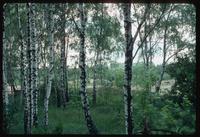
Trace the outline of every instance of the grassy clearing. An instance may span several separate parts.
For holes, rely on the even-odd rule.
[[[89,91],[93,89],[88,89],[88,93],[90,105],[91,114],[94,121],[96,125],[99,130],[100,134],[124,134],[124,121],[123,100],[121,92],[123,92],[122,91],[118,89],[104,88],[99,88],[97,92],[97,101],[96,105],[92,105],[91,91]],[[88,130],[85,122],[82,108],[80,99],[79,98],[78,100],[76,96],[73,96],[65,109],[61,108],[57,108],[56,105],[50,104],[49,109],[49,125],[47,129],[44,128],[43,123],[44,115],[43,111],[43,107],[41,104],[39,107],[39,122],[38,127],[34,127],[33,130],[33,134],[88,134]],[[12,123],[10,130],[10,133],[15,134],[23,134],[23,109],[19,107],[18,111],[13,114],[13,118]]]
[[[133,113],[134,133],[143,130],[143,123],[144,113],[147,113],[150,121],[150,127],[153,128],[169,129],[173,131],[188,133],[193,133],[195,129],[194,121],[195,119],[195,114],[189,111],[189,109],[183,110],[168,100],[157,94],[153,93],[149,95],[153,101],[145,106],[141,103],[144,101],[144,91],[132,91],[133,97]],[[33,134],[88,134],[88,130],[86,126],[86,122],[84,118],[84,114],[82,108],[80,97],[77,91],[70,91],[70,100],[67,104],[65,109],[56,107],[56,100],[54,94],[51,95],[51,100],[49,106],[49,125],[47,129],[44,128],[44,108],[42,99],[39,102],[39,122],[38,127],[32,127]],[[97,91],[97,103],[94,105],[92,102],[92,88],[87,89],[91,115],[94,122],[100,134],[125,134],[124,111],[123,93],[123,89],[118,88],[114,87],[99,87]],[[16,111],[12,112],[12,117],[10,121],[10,134],[23,134],[23,107],[20,107],[19,106],[17,98],[15,98],[17,103],[13,103],[18,107]],[[187,124],[183,123],[187,122]]]

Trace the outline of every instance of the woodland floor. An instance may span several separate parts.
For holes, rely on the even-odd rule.
[[[83,110],[82,110],[80,97],[77,92],[70,92],[70,100],[67,104],[65,109],[57,107],[55,102],[55,97],[52,92],[50,99],[49,110],[49,125],[46,131],[43,125],[44,111],[43,103],[41,100],[39,103],[39,123],[37,127],[33,127],[33,134],[88,134],[88,130],[84,119]],[[97,103],[94,105],[92,102],[92,88],[87,89],[91,113],[93,119],[100,134],[125,134],[124,119],[123,93],[123,89],[112,87],[99,87],[97,90]],[[16,109],[12,114],[12,123],[10,123],[10,134],[23,134],[23,108],[22,106]],[[141,117],[140,111],[135,111],[135,117]],[[18,103],[19,97],[18,95],[14,100]],[[135,95],[133,100],[137,99],[137,95]],[[18,106],[17,104],[14,105]]]

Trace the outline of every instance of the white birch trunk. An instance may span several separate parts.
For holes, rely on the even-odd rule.
[[[20,65],[21,69],[20,67],[21,71],[20,69],[21,73],[21,86],[20,101],[20,105],[22,105],[23,101],[23,96],[25,88],[24,82],[25,80],[24,71],[25,73],[24,68],[25,68],[24,51],[24,45],[25,45],[24,41],[23,37],[24,39],[24,34],[22,30],[21,21],[19,11],[20,4],[17,4],[17,9],[18,25],[19,29],[20,43],[20,55],[21,63]]]
[[[26,61],[27,65],[25,73],[26,80],[24,81],[27,81],[25,85],[26,85],[25,93],[24,95],[25,99],[24,114],[24,130],[25,134],[31,134],[31,48],[30,50],[31,42],[31,20],[30,11],[31,13],[30,5],[31,7],[30,3],[27,3],[28,12],[27,14],[28,18],[27,27],[28,27],[27,29],[28,33],[27,31],[28,36],[27,47],[27,59]]]
[[[45,126],[48,126],[48,111],[49,99],[51,92],[52,83],[53,75],[53,66],[54,68],[53,62],[54,64],[53,56],[53,52],[54,36],[53,32],[54,26],[54,20],[53,16],[54,6],[50,4],[49,5],[48,22],[47,21],[48,27],[47,25],[47,30],[49,30],[48,35],[48,43],[50,55],[50,58],[49,59],[50,63],[48,71],[48,77],[47,82],[46,93],[44,102],[45,116]]]
[[[65,4],[60,5],[62,6],[62,10],[63,12],[61,16],[62,31],[61,34],[61,78],[60,80],[61,84],[62,100],[62,104],[65,109],[66,104],[66,100],[65,87],[65,64],[66,66],[65,59],[65,11],[64,13],[65,9]]]
[[[80,13],[81,19],[80,37],[81,41],[80,40],[80,44],[79,61],[79,66],[81,74],[80,75],[80,92],[82,103],[83,110],[84,112],[85,118],[90,135],[91,134],[97,134],[98,132],[94,123],[93,122],[89,109],[89,104],[87,96],[86,87],[86,78],[85,61],[85,29],[85,23],[86,19],[84,12],[83,3],[80,3],[79,6]]]
[[[8,102],[9,104],[8,95],[8,88],[7,90],[8,85],[7,80],[5,74],[6,69],[4,68],[6,68],[5,65],[6,65],[5,60],[5,51],[6,53],[5,48],[6,45],[5,40],[5,6],[6,6],[4,3],[3,8],[3,21],[4,25],[3,34],[3,131],[4,133],[8,133],[9,132],[8,123]]]
[[[96,54],[94,65],[94,66],[93,70],[94,68],[93,72],[94,70],[93,75],[93,103],[96,104],[96,89],[97,91],[96,86],[96,71],[97,67],[98,55],[98,51],[97,49]]]
[[[65,66],[65,71],[66,85],[66,94],[65,92],[66,102],[70,101],[69,100],[69,94],[68,81],[68,69],[67,64],[68,54],[69,40],[69,36],[68,34],[67,41],[67,46],[66,50],[65,63],[66,63]]]
[[[132,100],[131,89],[132,71],[132,56],[133,46],[131,45],[132,33],[132,29],[130,21],[131,3],[126,3],[128,4],[124,4],[124,19],[125,37],[126,41],[125,56],[125,75],[124,92],[124,96],[125,114],[125,122],[126,134],[132,134],[133,132],[132,108]]]
[[[35,3],[31,3],[30,10],[31,10],[30,13],[30,18],[31,22],[29,23],[31,23],[30,34],[31,39],[30,43],[31,55],[30,61],[31,59],[31,92],[30,90],[31,94],[30,97],[31,103],[30,107],[31,111],[30,114],[31,112],[31,126],[33,125],[35,110],[35,99],[36,83],[36,41],[35,36],[36,38],[35,33],[36,32],[35,29],[36,29],[35,24]]]

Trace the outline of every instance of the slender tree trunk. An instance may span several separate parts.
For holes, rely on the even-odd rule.
[[[66,62],[65,67],[65,75],[66,81],[65,79],[66,85],[66,94],[65,92],[66,98],[67,103],[69,100],[69,94],[68,81],[68,66],[67,66],[68,52],[69,40],[69,36],[68,34],[67,41],[67,46],[66,51],[65,64]]]
[[[8,120],[8,102],[9,104],[8,95],[8,88],[7,90],[8,85],[7,80],[5,74],[6,69],[5,64],[6,66],[5,59],[5,54],[6,50],[5,49],[6,45],[5,40],[5,8],[6,4],[4,4],[3,7],[3,21],[4,25],[3,32],[3,52],[4,50],[3,54],[4,52],[3,57],[3,62],[2,60],[3,64],[3,129],[2,127],[3,133],[9,134],[7,133],[9,133]]]
[[[21,47],[20,54],[21,63],[20,61],[21,64],[20,65],[21,79],[21,87],[20,100],[20,104],[21,106],[23,102],[23,98],[22,98],[24,93],[25,87],[24,82],[25,78],[24,73],[25,64],[24,60],[25,62],[24,57],[24,46],[25,44],[23,38],[24,36],[22,30],[20,17],[19,12],[19,5],[21,4],[18,4],[17,7],[18,23],[18,25],[20,33],[19,32],[20,40],[20,49]]]
[[[73,81],[74,85],[74,91],[76,91],[77,90],[76,85],[76,67],[75,65],[73,70],[74,72],[74,83]]]
[[[49,59],[50,61],[48,73],[48,78],[47,82],[46,93],[44,102],[45,116],[45,127],[49,126],[48,125],[48,109],[49,99],[51,92],[52,83],[53,75],[53,66],[54,68],[53,61],[54,61],[53,58],[53,48],[54,36],[53,32],[54,26],[54,20],[53,16],[54,6],[50,4],[48,6],[49,8],[47,28],[49,30],[48,35],[48,43],[50,55],[50,59]]]
[[[125,76],[124,91],[124,95],[125,113],[125,120],[126,134],[132,134],[133,130],[133,126],[132,121],[133,123],[132,116],[132,100],[131,89],[132,71],[132,56],[133,46],[131,45],[132,33],[132,29],[131,24],[129,20],[130,20],[130,15],[131,3],[126,3],[128,4],[124,4],[124,19],[125,37],[126,41],[125,56]]]
[[[30,72],[30,67],[27,66],[26,63],[28,63],[25,57],[27,54],[27,59],[29,59],[30,59],[30,28],[30,21],[29,10],[28,12],[28,24],[27,22],[28,30],[28,41],[27,48],[24,47],[25,44],[23,39],[24,37],[21,26],[20,16],[18,14],[18,20],[20,32],[20,36],[21,54],[21,95],[23,95],[23,102],[20,98],[21,103],[24,102],[24,133],[27,134],[31,134],[30,117],[30,105],[29,90],[30,83],[29,85],[30,80],[28,76]],[[28,54],[25,53],[26,49]],[[27,5],[28,7],[29,9],[29,5]],[[30,64],[30,61],[30,60],[29,61]]]
[[[79,62],[77,60],[77,64],[76,67],[77,65],[76,74],[76,88],[77,92],[79,88],[79,77],[77,76],[81,75],[79,73],[78,66]]]
[[[30,133],[31,135],[31,128],[33,124],[34,112],[35,105],[34,101],[34,97],[36,84],[36,79],[35,74],[36,64],[35,57],[36,59],[35,50],[35,19],[34,21],[35,15],[35,4],[29,3],[28,4],[28,49],[27,47],[28,53],[28,86],[28,91],[27,89],[29,96],[29,107],[30,111],[29,116],[29,126],[30,130],[28,134]]]
[[[24,107],[24,133],[26,134],[30,134],[31,131],[29,121],[30,123],[30,105],[29,90],[29,66],[27,65],[28,61],[28,59],[30,55],[28,52],[29,47],[30,49],[29,45],[30,46],[28,42],[26,50],[25,49],[24,52],[26,51],[27,54],[23,54],[25,55],[23,59],[24,65],[24,84],[23,82],[24,86],[24,91],[23,95],[24,99],[23,97]],[[29,40],[27,41],[31,42]],[[25,57],[26,55],[27,59]],[[27,37],[29,38],[29,36]]]
[[[35,17],[36,19],[35,13],[36,15],[35,10],[36,6],[35,3],[32,3],[31,6],[30,18],[31,22],[30,21],[31,25],[31,29],[30,32],[31,30],[30,36],[31,34],[31,44],[30,42],[31,50],[31,109],[30,107],[31,111],[31,125],[37,125],[37,95],[37,87],[36,82],[38,78],[36,77],[37,75],[37,67],[36,56],[37,58],[36,53],[37,53],[36,44],[36,32]]]
[[[31,65],[31,93],[30,95],[31,99],[30,97],[31,103],[31,126],[33,125],[35,120],[36,120],[37,117],[35,112],[36,104],[38,104],[34,101],[36,101],[36,78],[37,80],[36,75],[36,36],[35,32],[36,34],[35,17],[35,5],[36,7],[35,3],[32,3],[30,7],[30,21],[31,25],[30,29],[31,33],[30,32],[31,41],[30,45],[31,53],[31,59],[30,57]]]
[[[32,107],[31,100],[31,90],[32,92],[31,87],[31,48],[30,50],[31,44],[31,14],[30,16],[31,8],[31,4],[29,3],[27,3],[28,13],[28,19],[27,28],[28,34],[27,51],[27,60],[26,60],[28,64],[27,65],[26,71],[25,73],[26,81],[25,79],[26,84],[25,82],[26,87],[24,97],[25,97],[25,101],[24,116],[24,126],[25,134],[31,134],[32,131],[31,130],[32,125],[31,122],[31,105]]]
[[[96,71],[98,56],[98,51],[96,51],[96,56],[94,64],[94,68],[93,72],[94,70],[93,75],[93,104],[96,104]]]
[[[9,53],[8,51],[9,55],[9,58],[7,60],[8,65],[7,63],[8,78],[7,76],[8,80],[8,83],[11,88],[11,97],[12,97],[10,101],[12,101],[10,103],[14,105],[15,104],[14,101],[15,85],[14,82],[14,78],[13,74],[14,75],[12,63],[13,64],[12,58],[13,56],[12,47],[13,49],[13,41],[14,41],[12,37],[11,39],[8,45],[9,45]]]
[[[65,64],[66,66],[65,59],[65,11],[64,13],[65,9],[65,4],[61,4],[63,12],[61,16],[62,26],[61,41],[61,77],[60,81],[61,85],[62,99],[62,104],[65,109],[66,106],[66,97],[65,92],[66,94],[65,89]]]
[[[81,23],[80,40],[80,45],[79,62],[79,66],[81,74],[80,75],[80,93],[82,102],[83,112],[84,110],[85,120],[86,120],[88,129],[90,134],[97,134],[97,130],[95,124],[94,124],[90,114],[89,108],[89,104],[87,96],[86,87],[86,78],[85,61],[85,31],[85,27],[86,19],[84,11],[83,3],[81,3],[79,4],[80,12]]]
[[[100,54],[100,58],[99,62],[100,60],[99,64],[101,69],[100,72],[100,76],[101,86],[103,86],[103,72],[102,67],[103,69],[102,60],[103,60],[102,56],[102,52],[98,53]]]
[[[150,82],[149,75],[149,70],[150,56],[152,56],[148,53],[150,53],[150,47],[148,43],[147,44],[147,39],[144,40],[144,45],[142,48],[142,52],[144,57],[143,56],[145,67],[145,73],[146,81],[144,86],[145,88],[143,95],[144,97],[143,96],[144,103],[143,101],[144,108],[143,106],[144,110],[143,123],[143,134],[147,135],[148,133],[149,135],[149,127],[148,123],[149,119],[148,112],[147,113],[148,107],[147,109],[148,105],[150,88],[150,85],[149,80]],[[145,21],[145,23],[144,30],[146,36],[147,33],[147,21]],[[144,47],[144,50],[143,48]]]
[[[156,92],[158,93],[160,90],[161,82],[162,82],[165,70],[166,60],[166,41],[167,31],[168,27],[166,25],[164,32],[164,40],[163,44],[164,42],[163,47],[163,60],[161,68],[160,76],[159,79],[156,84]]]
[[[35,87],[34,102],[34,107],[35,105],[34,110],[34,118],[33,116],[34,120],[33,118],[34,121],[33,122],[36,127],[38,124],[38,100],[39,86],[39,78],[38,74],[39,68],[39,46],[37,41],[36,43],[36,64],[35,75],[36,79],[35,83]]]
[[[9,133],[8,118],[8,102],[9,104],[8,99],[8,88],[7,90],[8,85],[5,74],[5,67],[3,67],[3,132],[7,134]]]
[[[162,65],[161,67],[161,71],[159,79],[156,84],[156,92],[158,93],[160,91],[161,83],[163,79],[165,66],[166,65]]]

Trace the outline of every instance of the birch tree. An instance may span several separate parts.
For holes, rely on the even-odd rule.
[[[44,121],[45,119],[45,126],[48,126],[48,111],[49,99],[51,92],[52,82],[53,76],[54,78],[53,73],[53,69],[54,65],[53,62],[54,64],[53,55],[54,39],[53,29],[54,31],[54,16],[53,18],[54,5],[50,4],[47,6],[49,7],[48,18],[47,26],[48,30],[48,44],[50,55],[49,61],[48,76],[47,82],[46,93],[44,102],[45,116]]]
[[[66,69],[65,64],[66,66],[65,57],[65,4],[61,4],[62,8],[61,21],[62,28],[61,37],[61,78],[60,80],[61,84],[62,100],[63,102],[62,103],[64,108],[66,105],[66,94],[65,89],[66,91],[65,84],[65,70],[66,72],[65,67]]]
[[[92,14],[91,15],[91,20],[88,24],[86,34],[89,38],[90,42],[89,50],[94,53],[93,62],[93,101],[94,105],[96,103],[97,89],[97,79],[98,73],[102,84],[103,79],[103,75],[102,74],[104,70],[103,69],[103,59],[105,59],[107,53],[107,59],[108,59],[110,54],[116,50],[119,45],[113,43],[118,43],[118,42],[121,38],[120,24],[119,23],[117,19],[117,18],[110,16],[105,9],[108,8],[102,3],[97,3],[99,4],[94,4],[91,6],[91,10],[93,10]]]
[[[8,88],[7,90],[8,85],[7,80],[5,74],[6,69],[4,68],[6,68],[5,65],[6,65],[5,58],[5,51],[6,53],[5,48],[6,45],[5,40],[5,10],[6,4],[4,4],[3,7],[3,21],[4,25],[3,32],[3,93],[2,91],[3,97],[3,131],[4,133],[8,133],[9,132],[8,123],[8,102],[9,104],[8,95]]]
[[[29,134],[31,133],[30,118],[30,98],[29,98],[30,91],[29,86],[31,85],[28,85],[30,81],[29,77],[30,63],[31,63],[30,60],[30,8],[29,6],[31,5],[27,4],[28,13],[27,11],[27,28],[28,36],[27,47],[25,47],[25,45],[26,41],[24,41],[24,37],[25,37],[22,27],[21,20],[20,16],[19,11],[20,4],[18,4],[17,6],[18,24],[19,30],[19,34],[20,40],[19,38],[20,44],[20,49],[21,69],[21,94],[20,96],[24,95],[23,96],[23,101],[21,97],[20,101],[22,101],[20,104],[23,102],[24,106],[24,132],[25,134]],[[28,62],[29,63],[28,66],[27,65]],[[28,61],[29,58],[29,62]]]
[[[24,58],[24,49],[25,43],[23,39],[24,35],[23,35],[24,33],[22,32],[21,21],[19,13],[19,10],[20,4],[17,4],[17,9],[18,25],[19,30],[20,42],[20,58],[21,62],[20,67],[21,71],[20,69],[21,77],[21,87],[20,102],[21,100],[20,104],[22,104],[22,99],[25,88],[24,82],[25,82],[24,70],[25,66],[23,65],[25,65]]]
[[[31,43],[31,14],[30,16],[31,8],[31,4],[29,3],[27,3],[27,7],[28,11],[27,16],[28,17],[27,22],[28,20],[27,25],[27,32],[28,36],[27,43],[27,61],[26,59],[27,66],[25,74],[26,80],[24,81],[27,81],[26,86],[26,90],[24,95],[25,99],[24,116],[24,126],[25,134],[31,134],[31,129],[32,125],[31,122],[32,118],[31,120],[32,113],[31,109],[32,105],[31,100],[32,93],[31,92],[31,51],[30,47]]]
[[[81,3],[79,5],[80,16],[81,22],[81,26],[79,30],[80,42],[79,62],[80,73],[80,92],[82,103],[83,110],[84,112],[85,118],[90,135],[91,134],[97,134],[98,132],[91,117],[91,115],[89,109],[89,104],[87,96],[86,87],[86,78],[85,61],[85,32],[86,18],[84,9],[84,5],[85,4]]]
[[[8,95],[8,88],[7,90],[8,85],[5,74],[5,67],[3,67],[3,131],[4,133],[8,133],[9,132],[8,117],[8,102],[9,104]],[[5,62],[3,62],[3,66],[5,66]]]
[[[125,73],[124,92],[125,117],[125,122],[126,134],[132,134],[133,130],[133,126],[132,121],[133,123],[132,116],[132,100],[131,89],[132,71],[132,62],[134,58],[133,54],[132,53],[134,44],[143,23],[144,23],[147,12],[148,7],[146,7],[143,17],[136,30],[136,31],[133,38],[132,35],[132,30],[131,21],[132,23],[131,16],[131,3],[127,3],[123,5],[124,22],[125,36],[125,46],[126,44],[125,53],[125,67],[124,65],[125,71],[124,69]]]
[[[133,125],[132,124],[132,105],[131,100],[132,102],[131,88],[132,70],[132,54],[133,46],[131,45],[132,31],[131,22],[127,20],[130,20],[130,16],[131,10],[130,12],[131,6],[131,5],[129,2],[128,4],[124,4],[124,24],[125,34],[126,42],[125,59],[125,77],[124,90],[124,94],[125,112],[125,120],[126,134],[132,134]]]
[[[36,7],[35,3],[32,3],[31,6],[30,18],[31,22],[30,22],[31,27],[30,32],[31,30],[30,36],[31,34],[30,49],[31,47],[31,59],[30,57],[31,63],[31,109],[30,107],[31,111],[31,125],[36,125],[37,123],[37,101],[36,103],[37,99],[37,95],[36,91],[37,93],[36,81],[37,77],[36,76],[37,70],[36,53],[37,52],[36,45],[36,28],[35,21],[36,15],[35,17],[36,12],[35,14]]]
[[[166,17],[163,19],[161,23],[162,23],[161,28],[164,31],[161,31],[163,36],[163,40],[162,53],[163,58],[161,67],[160,71],[160,75],[158,80],[156,83],[156,92],[158,93],[160,90],[161,83],[163,79],[164,74],[166,69],[166,66],[170,59],[177,55],[178,53],[187,48],[188,43],[185,41],[183,41],[181,37],[183,36],[182,31],[173,28],[175,27],[185,25],[183,24],[178,24],[177,22],[183,19],[179,18],[173,17],[173,12],[179,7],[175,5],[169,5],[169,9],[168,9]],[[170,56],[169,51],[174,47],[172,46],[176,46],[176,48]],[[181,14],[181,16],[183,16],[181,12],[176,12],[177,14]],[[171,44],[170,42],[171,40]]]
[[[69,100],[69,92],[68,79],[68,69],[67,62],[68,56],[69,42],[69,35],[68,33],[67,40],[67,45],[65,53],[66,53],[65,56],[65,79],[66,87],[65,85],[66,89],[65,95],[66,101],[67,103]]]
[[[40,46],[41,46],[43,45],[39,45],[42,40],[41,41],[41,37],[42,33],[39,33],[40,25],[39,27],[40,20],[39,22],[40,18],[38,15],[38,12],[34,11],[36,12],[35,15],[35,31],[34,29],[35,33],[34,31],[35,37],[35,67],[36,65],[35,72],[35,87],[34,102],[34,110],[33,123],[36,127],[38,124],[38,103],[39,87],[40,79],[38,74],[39,72],[40,56]]]

